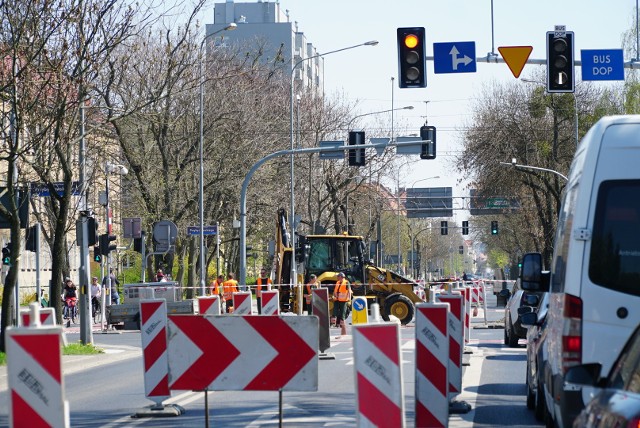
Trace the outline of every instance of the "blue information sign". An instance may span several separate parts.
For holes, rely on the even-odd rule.
[[[433,43],[434,59],[434,71],[436,74],[447,73],[463,73],[476,72],[476,65],[475,42],[455,42]]]
[[[624,80],[624,70],[623,49],[610,49],[608,50],[581,50],[581,55],[582,81],[597,81]]]
[[[217,228],[216,224],[211,226],[203,226],[203,235],[217,235]],[[198,226],[188,226],[187,229],[187,234],[190,235],[199,235],[200,233],[200,227]]]

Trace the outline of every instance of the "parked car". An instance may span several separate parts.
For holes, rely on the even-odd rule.
[[[544,292],[536,309],[532,312],[520,315],[521,325],[527,328],[527,371],[526,375],[527,397],[526,403],[528,408],[534,410],[536,419],[543,420],[546,410],[545,398],[542,389],[542,374],[544,371],[544,366],[545,354],[543,345],[545,337],[546,323],[546,316],[548,311],[549,293]]]
[[[518,346],[518,340],[527,336],[527,330],[520,322],[520,314],[533,311],[535,306],[538,304],[541,292],[530,292],[523,290],[520,286],[517,280],[513,286],[511,291],[505,290],[501,291],[503,295],[507,294],[510,296],[505,307],[505,317],[504,344],[513,347]]]
[[[640,288],[637,280],[640,276],[640,175],[640,115],[605,117],[599,120],[582,139],[575,153],[564,190],[558,221],[551,266],[549,307],[544,345],[546,352],[543,388],[551,422],[560,427],[570,427],[592,393],[591,388],[565,383],[565,373],[570,367],[581,364],[600,363],[604,373],[609,371],[625,343],[640,322]],[[523,258],[522,289],[538,291],[541,274],[541,255]]]
[[[565,378],[567,382],[574,383],[601,388],[574,421],[574,427],[640,427],[640,325],[629,340],[606,377],[601,378],[602,364],[596,363],[574,366],[567,371]]]

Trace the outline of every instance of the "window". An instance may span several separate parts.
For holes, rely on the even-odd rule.
[[[589,267],[589,278],[596,284],[617,291],[633,295],[640,296],[640,180],[614,180],[603,182],[599,188],[591,244],[591,249]]]

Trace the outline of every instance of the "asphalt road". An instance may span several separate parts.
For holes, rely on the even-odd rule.
[[[183,427],[206,426],[205,405],[209,411],[209,426],[240,427],[265,427],[278,426],[280,417],[279,392],[255,392],[219,391],[207,393],[206,405],[204,392],[175,391],[165,404],[178,404],[186,410],[183,415],[169,418],[131,418],[152,403],[144,397],[143,370],[139,331],[119,333],[94,333],[94,342],[105,350],[104,354],[89,356],[63,356],[65,396],[69,403],[72,427]],[[503,329],[498,328],[503,317],[503,309],[495,307],[495,297],[489,296],[486,324],[482,312],[472,322],[471,342],[467,346],[463,379],[463,391],[457,400],[467,402],[473,409],[467,414],[450,416],[450,427],[491,427],[495,426],[534,427],[542,426],[526,408],[524,379],[526,364],[526,348],[523,340],[519,348],[507,348],[502,343]],[[355,387],[350,326],[346,336],[340,336],[339,329],[331,329],[331,348],[326,352],[336,359],[319,361],[319,387],[317,392],[286,392],[282,394],[282,425],[300,427],[355,426]],[[406,427],[414,426],[414,369],[415,330],[414,323],[401,328],[402,360]],[[6,367],[0,369],[0,426],[8,426],[8,401]],[[76,328],[66,328],[68,342],[80,340]]]

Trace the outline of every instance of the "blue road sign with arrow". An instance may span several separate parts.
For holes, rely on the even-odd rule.
[[[476,72],[476,65],[475,42],[446,42],[442,43],[433,43],[434,59],[434,72],[437,74],[452,73],[465,73]]]

